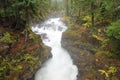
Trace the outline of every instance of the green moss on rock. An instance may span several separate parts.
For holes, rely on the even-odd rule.
[[[50,52],[50,48],[47,47],[43,44],[41,39],[40,36],[34,34],[33,32],[29,31],[28,30],[28,34],[29,32],[26,43],[25,40],[24,34],[18,33],[14,34],[11,32],[12,35],[9,35],[11,34],[7,32],[4,37],[0,39],[1,43],[0,44],[0,64],[1,62],[0,69],[0,80],[19,80],[17,79],[24,80],[29,79],[33,78],[33,77],[37,70],[41,67],[42,63],[46,60],[51,56]]]

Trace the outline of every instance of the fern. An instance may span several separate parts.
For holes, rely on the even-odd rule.
[[[113,66],[111,66],[107,69],[109,70],[97,70],[103,75],[105,75],[106,80],[109,80],[111,75],[112,75],[112,79],[114,77],[116,76],[114,76],[117,71],[117,68]],[[117,80],[117,79],[116,78],[116,80]]]
[[[9,43],[14,43],[15,41],[12,37],[7,31],[4,35],[5,36],[1,38],[0,41],[0,42]]]

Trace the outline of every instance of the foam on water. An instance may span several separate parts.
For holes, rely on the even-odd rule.
[[[49,19],[44,22],[41,26],[37,25],[33,27],[32,28],[33,31],[38,33],[35,33],[41,35],[42,39],[44,44],[52,48],[51,54],[52,52],[52,58],[47,61],[43,67],[39,70],[38,71],[35,76],[35,80],[77,80],[78,69],[77,69],[76,65],[74,65],[72,60],[67,51],[61,47],[61,38],[62,34],[67,28],[64,23],[59,19],[61,18],[51,18],[53,19]]]

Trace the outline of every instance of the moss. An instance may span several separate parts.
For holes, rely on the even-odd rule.
[[[111,52],[109,50],[115,49],[114,48],[107,44],[108,39],[106,38],[105,33],[103,28],[97,28],[96,26],[96,31],[95,33],[91,33],[91,30],[88,28],[82,27],[79,25],[76,26],[78,27],[74,26],[74,28],[68,28],[68,30],[67,31],[63,33],[62,40],[62,46],[68,50],[68,53],[69,51],[71,55],[74,60],[73,60],[78,67],[80,74],[78,74],[78,78],[80,78],[82,80],[109,80],[118,80],[120,78],[119,73],[120,75],[120,61],[119,57],[117,58],[110,57],[113,56]],[[109,73],[109,71],[112,71],[117,70],[113,73],[108,74],[108,76],[110,77],[108,78],[106,78],[106,76],[101,74],[99,71],[99,70],[103,70],[107,71],[107,73]],[[110,69],[110,67],[113,67],[113,69]]]
[[[1,43],[14,43],[15,41],[15,39],[7,32],[5,33],[4,34],[4,35],[0,40]]]
[[[28,32],[29,33],[28,37],[27,42],[25,42],[24,35],[25,34],[17,33],[16,34],[12,32],[8,33],[9,32],[5,33],[5,36],[1,39],[1,43],[5,45],[7,43],[11,44],[12,45],[8,45],[9,51],[8,49],[7,55],[5,54],[1,55],[0,53],[0,64],[1,62],[0,69],[0,80],[2,79],[2,80],[4,79],[11,80],[15,80],[22,79],[20,80],[31,78],[35,73],[38,68],[40,68],[40,67],[43,62],[44,61],[49,58],[49,52],[43,44],[41,40],[40,36],[36,35],[32,32],[31,31],[30,29]],[[1,45],[0,47],[1,49]]]
[[[79,37],[79,33],[78,35],[79,32],[75,30],[70,30],[72,29],[68,30],[62,35],[66,38],[70,38],[75,39]]]

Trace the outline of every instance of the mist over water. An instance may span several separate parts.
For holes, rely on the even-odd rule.
[[[40,70],[39,69],[35,76],[35,80],[77,80],[78,69],[77,68],[73,63],[73,62],[67,51],[61,47],[61,40],[62,32],[64,32],[67,28],[64,23],[59,19],[61,18],[53,18],[46,20],[41,26],[37,25],[33,27],[32,28],[33,31],[37,34],[41,35],[42,40],[44,44],[52,48],[51,54],[52,52],[52,58],[48,60]]]

